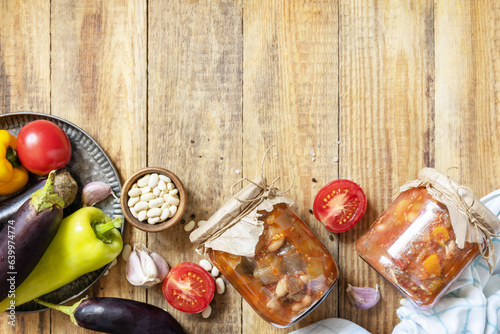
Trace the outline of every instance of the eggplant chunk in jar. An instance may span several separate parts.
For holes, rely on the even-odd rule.
[[[408,299],[421,309],[428,309],[434,306],[439,299],[460,274],[480,253],[479,246],[475,243],[466,242],[462,250],[458,247],[447,207],[433,198],[423,186],[403,191],[370,228],[356,243],[356,250],[361,257],[391,283]]]
[[[338,269],[335,261],[331,254],[321,243],[300,218],[298,218],[286,204],[276,204],[271,212],[262,211],[260,220],[264,222],[264,230],[256,247],[254,257],[242,257],[219,251],[210,251],[211,260],[220,271],[261,317],[278,327],[287,327],[297,322],[318,304],[332,289],[338,278]]]

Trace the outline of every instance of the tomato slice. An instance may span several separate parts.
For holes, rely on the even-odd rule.
[[[314,200],[313,209],[315,217],[322,222],[329,231],[338,233],[346,231],[353,227],[359,221],[366,209],[367,202],[365,194],[359,185],[349,180],[344,179],[340,179],[331,182],[326,185],[319,191]]]
[[[162,286],[163,293],[167,301],[175,308],[180,311],[188,313],[196,313],[200,312],[207,307],[213,298],[215,289],[215,284],[213,279],[207,271],[197,264],[188,262],[184,262],[176,265],[170,271]]]

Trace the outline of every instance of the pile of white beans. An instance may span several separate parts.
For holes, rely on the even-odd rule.
[[[178,191],[170,178],[161,174],[154,173],[147,174],[134,183],[128,193],[128,206],[132,215],[141,222],[146,221],[150,224],[154,224],[162,222],[175,215],[180,202]]]
[[[209,272],[214,279],[215,281],[216,290],[218,294],[221,294],[225,292],[225,285],[224,280],[220,277],[218,277],[220,273],[218,269],[214,266],[213,266],[211,262],[205,259],[202,259],[199,263],[202,268]],[[212,309],[210,305],[209,305],[201,312],[203,318],[207,318],[211,315]]]

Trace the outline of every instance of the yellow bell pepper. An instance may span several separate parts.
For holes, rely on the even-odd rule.
[[[14,193],[24,187],[28,181],[28,172],[20,163],[16,150],[16,137],[12,135],[6,130],[0,130],[0,195],[6,195]]]

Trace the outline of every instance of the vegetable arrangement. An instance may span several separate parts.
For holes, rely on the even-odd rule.
[[[119,216],[112,219],[94,205],[114,194],[109,185],[97,180],[85,185],[81,194],[83,207],[63,219],[63,209],[73,202],[77,196],[78,186],[68,172],[59,170],[67,165],[71,158],[72,151],[70,139],[55,123],[43,119],[26,124],[19,132],[17,139],[5,130],[0,130],[0,195],[16,195],[0,202],[0,223],[5,226],[0,232],[0,312],[36,299],[71,282],[79,277],[116,261],[124,246],[119,229],[123,222]],[[162,282],[162,291],[168,303],[177,310],[187,313],[200,313],[206,319],[212,311],[210,304],[216,291],[220,294],[226,290],[223,278],[219,277],[219,267],[225,270],[224,275],[238,276],[251,291],[256,304],[263,303],[272,311],[268,320],[279,325],[306,313],[327,294],[338,274],[319,245],[312,244],[308,232],[303,237],[297,236],[299,217],[289,216],[288,221],[275,212],[263,215],[265,226],[253,262],[248,257],[226,258],[212,254],[212,259],[218,268],[204,258],[199,265],[189,262],[180,263],[170,268],[162,256],[140,244],[135,244],[132,252],[129,246],[122,256],[127,259],[126,278],[133,286],[149,288]],[[71,306],[60,306],[36,300],[40,304],[68,313],[75,324],[91,330],[112,333],[184,333],[180,324],[167,312],[155,306],[120,298],[91,298],[82,300]],[[358,185],[348,180],[336,180],[322,188],[314,200],[314,215],[332,232],[344,232],[356,224],[366,210],[366,196]],[[127,194],[127,204],[135,218],[153,225],[175,216],[179,202],[178,190],[167,176],[154,173],[139,179]],[[380,297],[378,289],[349,287],[348,293],[355,306],[366,309],[376,304]],[[16,229],[16,293],[11,295],[7,273],[13,270],[9,265],[9,229]],[[189,232],[197,225],[192,220],[183,228]],[[47,179],[30,179],[29,172]],[[199,221],[198,229],[206,222]],[[300,240],[297,244],[289,240]],[[429,261],[427,266],[434,269]]]
[[[122,220],[119,216],[113,220],[98,208],[90,207],[84,207],[63,220],[56,235],[38,263],[31,273],[15,291],[15,305],[20,305],[52,291],[66,284],[87,273],[98,269],[111,262],[120,254],[123,244],[120,232],[117,228],[121,226]],[[6,298],[0,304],[0,312],[6,311],[12,299]]]

